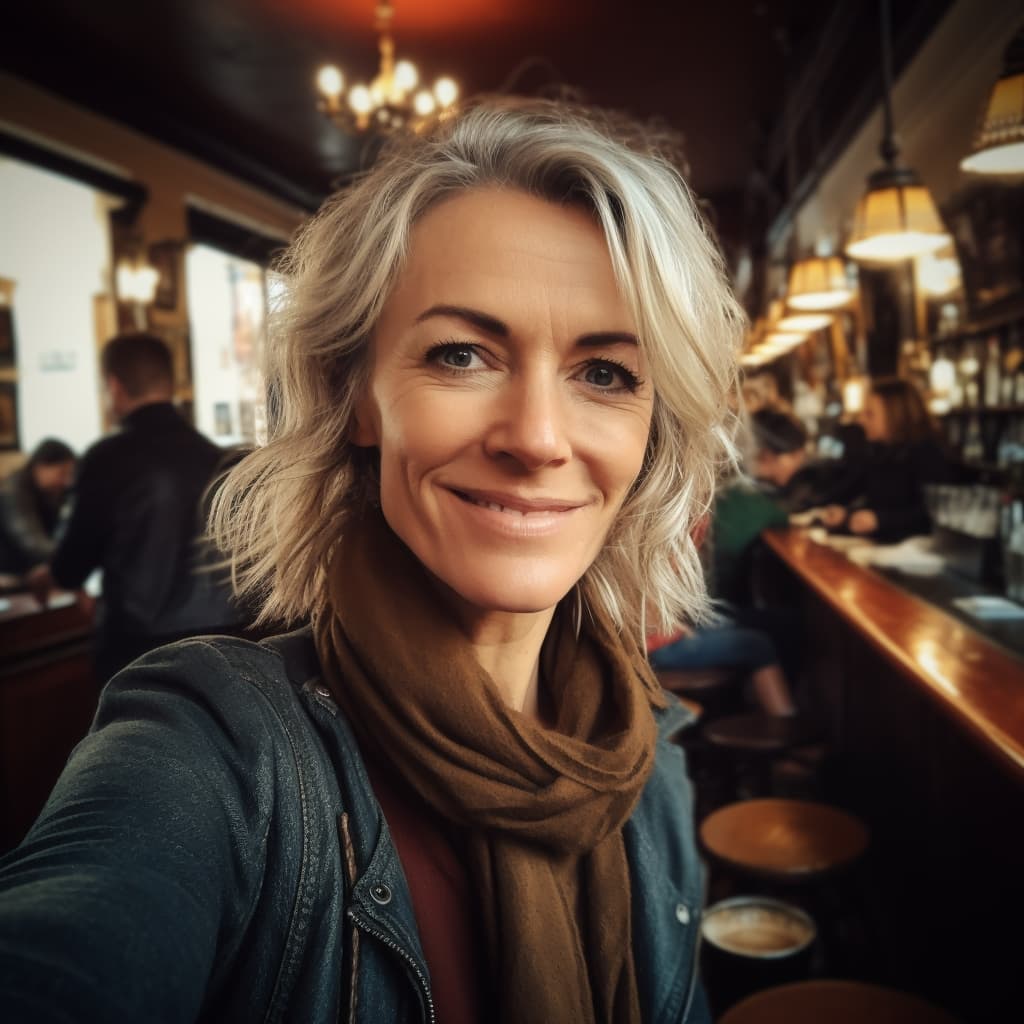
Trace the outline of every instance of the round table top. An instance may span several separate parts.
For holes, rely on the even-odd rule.
[[[814,878],[850,864],[864,852],[868,842],[868,829],[857,817],[821,803],[789,799],[768,798],[742,801],[725,806],[708,816],[700,826],[700,838],[708,852],[727,865],[745,872],[785,881],[797,881]]]
[[[956,1024],[956,1020],[947,1012],[907,993],[864,983],[835,980],[819,980],[789,984],[764,990],[746,998],[729,1008],[719,1019],[718,1024]]]

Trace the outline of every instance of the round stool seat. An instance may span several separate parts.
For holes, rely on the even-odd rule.
[[[790,984],[764,990],[744,999],[727,1010],[719,1019],[718,1024],[956,1024],[955,1018],[945,1011],[913,995],[869,984],[836,980],[818,980]]]
[[[720,718],[708,724],[704,730],[704,738],[713,745],[752,755],[778,753],[810,742],[815,738],[816,730],[808,720],[799,716],[781,716],[761,714],[743,714]]]
[[[705,695],[729,687],[741,681],[743,675],[734,669],[702,669],[696,670],[656,669],[655,675],[665,689],[680,695]]]
[[[742,801],[725,806],[708,816],[700,826],[700,838],[708,852],[730,867],[749,873],[777,880],[795,882],[812,879],[849,865],[862,855],[868,843],[868,829],[857,817],[826,805],[802,800],[769,798]]]

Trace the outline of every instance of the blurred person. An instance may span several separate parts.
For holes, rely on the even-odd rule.
[[[171,352],[161,338],[145,333],[129,333],[111,339],[102,351],[101,368],[107,399],[121,429],[93,445],[82,458],[66,529],[48,564],[29,573],[28,583],[42,604],[54,586],[77,590],[97,567],[103,571],[103,598],[97,630],[96,673],[102,682],[145,651],[182,636],[236,628],[239,619],[227,585],[204,566],[207,553],[202,542],[201,501],[224,453],[186,423],[173,405],[173,366]]]
[[[107,685],[92,732],[77,748],[38,823],[0,867],[0,978],[6,1021],[326,1021],[567,1022],[590,1024],[709,1021],[696,969],[703,885],[681,749],[670,741],[689,714],[659,687],[644,654],[644,633],[706,618],[707,596],[691,529],[708,510],[718,469],[736,461],[726,395],[736,387],[743,315],[728,286],[722,261],[678,172],[638,127],[572,106],[506,99],[482,101],[424,133],[396,139],[360,181],[333,198],[303,230],[281,267],[288,290],[266,348],[281,411],[268,442],[234,467],[216,496],[212,521],[241,591],[259,600],[262,621],[298,625],[296,632],[260,643],[216,638],[188,641],[147,654]]]
[[[881,378],[872,381],[860,419],[868,442],[867,452],[846,481],[834,490],[829,504],[822,510],[821,517],[826,526],[890,543],[897,542],[911,536],[931,532],[931,522],[925,498],[925,486],[954,480],[954,470],[944,451],[938,430],[913,382],[899,378]]]
[[[782,408],[765,407],[749,417],[754,449],[752,475],[764,486],[766,496],[789,513],[800,512],[829,503],[832,494],[841,491],[844,481],[858,464],[858,455],[852,442],[845,445],[846,453],[843,458],[819,458],[808,454],[808,431],[799,418]],[[848,438],[851,432],[843,427],[842,435]]]
[[[12,473],[0,483],[0,573],[21,575],[48,560],[54,551],[66,508],[66,500],[74,479],[76,460],[73,450],[61,440],[48,438],[38,444],[24,465]]]

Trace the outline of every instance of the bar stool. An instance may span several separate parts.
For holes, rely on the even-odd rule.
[[[861,881],[851,871],[868,848],[869,832],[865,824],[855,816],[818,802],[766,797],[732,803],[710,814],[701,824],[699,832],[701,844],[712,860],[727,871],[727,876],[712,879],[720,893],[729,877],[753,880],[769,893],[796,901],[811,915],[820,929],[814,974],[840,970],[845,974],[870,955],[870,945],[864,940],[864,922],[857,916],[853,888]],[[725,894],[736,892],[726,886]]]
[[[718,1024],[843,1024],[957,1024],[956,1019],[945,1011],[914,995],[865,983],[837,980],[817,980],[790,984],[763,990],[736,1003],[719,1018]]]
[[[779,716],[754,713],[722,717],[708,723],[703,730],[703,736],[708,745],[728,755],[728,766],[734,779],[736,796],[768,796],[771,789],[771,773],[773,761],[796,748],[806,746],[819,737],[819,730],[811,720],[804,716]]]
[[[654,669],[655,675],[663,688],[681,697],[699,701],[708,713],[719,710],[725,706],[729,697],[737,693],[746,677],[744,671],[731,668],[709,668],[690,670],[668,669]]]
[[[765,798],[737,802],[719,809],[707,817],[700,826],[700,841],[713,857],[732,870],[773,882],[793,883],[818,881],[825,876],[850,866],[862,856],[868,844],[869,830],[859,819],[848,813],[820,803],[789,799]]]

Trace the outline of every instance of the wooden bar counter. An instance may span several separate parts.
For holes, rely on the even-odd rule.
[[[5,594],[0,609],[0,853],[19,842],[40,811],[74,746],[86,733],[98,702],[98,688],[93,669],[91,617],[70,594],[54,594],[49,607],[42,610],[28,593]]]
[[[860,891],[876,962],[874,981],[917,992],[952,1011],[966,1024],[985,1024],[1019,1018],[1024,1001],[1018,924],[1024,913],[1024,662],[952,615],[910,593],[878,571],[860,565],[800,530],[766,531],[761,587],[771,604],[799,611],[803,666],[798,700],[821,723],[827,742],[822,774],[825,799],[857,814],[872,830]]]
[[[857,565],[840,552],[814,541],[805,531],[767,531],[763,538],[770,549],[809,587],[901,673],[980,740],[999,759],[1024,782],[1024,661],[999,647],[938,608],[904,590],[872,570]]]

